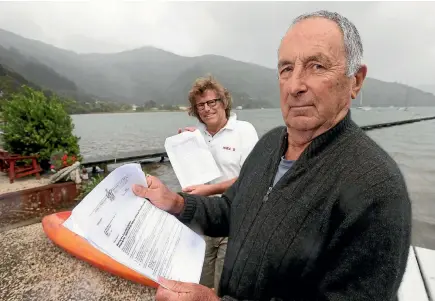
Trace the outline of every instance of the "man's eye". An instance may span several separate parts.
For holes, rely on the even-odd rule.
[[[287,72],[291,72],[292,70],[292,68],[288,66],[289,67],[283,67],[285,68],[281,69],[280,74],[287,73]]]
[[[320,64],[314,64],[313,67],[314,69],[319,70],[324,69],[324,67]]]

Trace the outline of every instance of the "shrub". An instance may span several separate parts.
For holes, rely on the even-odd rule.
[[[106,177],[102,175],[96,175],[95,177],[91,177],[88,181],[83,183],[80,188],[78,198],[79,200],[83,200],[86,196],[88,194]]]
[[[50,167],[50,158],[52,154],[62,152],[81,160],[79,146],[79,138],[73,135],[74,126],[71,118],[66,112],[62,103],[56,95],[52,95],[47,98],[42,92],[36,91],[23,85],[23,90],[11,96],[10,101],[6,102],[3,107],[3,118],[6,123],[2,126],[4,133],[3,141],[5,149],[10,152],[22,155],[32,155],[39,154],[39,161],[43,169],[48,170]]]

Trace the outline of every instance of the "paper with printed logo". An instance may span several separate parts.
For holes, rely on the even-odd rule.
[[[170,214],[156,207],[146,199],[136,196],[132,190],[133,183],[147,186],[146,178],[139,164],[131,163],[119,167],[112,172],[89,193],[74,209],[71,215],[64,223],[65,227],[84,238],[97,249],[124,265],[157,282],[159,276],[173,280],[188,282],[199,283],[205,252],[205,242],[203,238],[194,232]]]

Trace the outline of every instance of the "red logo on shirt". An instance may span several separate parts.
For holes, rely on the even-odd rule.
[[[231,147],[224,146],[223,149],[231,151],[235,151],[235,148],[231,148]]]

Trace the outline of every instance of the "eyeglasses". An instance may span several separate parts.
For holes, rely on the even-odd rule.
[[[221,101],[221,99],[211,99],[213,100],[208,100],[208,101],[197,104],[196,103],[196,108],[200,111],[204,110],[205,108],[205,104],[206,104],[211,108],[215,107],[217,102],[217,101]]]

